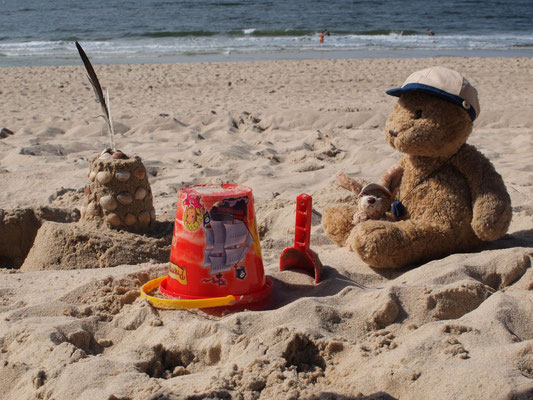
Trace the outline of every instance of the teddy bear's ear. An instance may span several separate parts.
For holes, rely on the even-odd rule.
[[[345,189],[350,191],[355,194],[358,195],[364,184],[354,179],[349,177],[348,175],[341,171],[339,171],[336,176],[336,183],[341,187]]]
[[[404,170],[400,165],[394,165],[386,171],[381,179],[380,184],[388,189],[392,193],[400,184]]]

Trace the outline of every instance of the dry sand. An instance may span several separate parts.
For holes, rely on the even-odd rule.
[[[116,259],[104,251],[89,257],[61,261],[61,270],[50,270],[51,264],[19,269],[0,269],[0,392],[3,399],[356,399],[533,399],[533,387],[533,62],[532,58],[441,58],[433,59],[369,59],[151,65],[95,66],[103,86],[109,87],[119,149],[142,158],[146,165],[160,224],[172,224],[179,187],[190,184],[231,182],[253,187],[266,274],[274,281],[274,296],[269,310],[216,317],[201,312],[153,310],[139,295],[139,285],[166,272],[167,243],[164,235],[147,242],[121,234],[113,236],[101,231],[58,247],[52,235],[35,241],[31,253],[56,254],[67,246],[77,249],[99,236],[110,240]],[[352,254],[328,242],[317,218],[313,222],[312,244],[325,266],[324,280],[315,286],[311,277],[292,271],[279,272],[279,254],[293,239],[295,197],[302,192],[312,195],[317,212],[350,196],[333,183],[338,170],[374,181],[401,157],[384,142],[383,127],[396,99],[385,95],[385,90],[399,86],[412,71],[434,65],[442,65],[461,71],[479,90],[482,111],[469,142],[479,147],[502,175],[512,198],[514,215],[509,234],[473,254],[457,254],[403,271],[374,271]],[[52,224],[76,226],[91,158],[105,148],[104,123],[82,67],[2,68],[0,72],[0,125],[15,133],[0,139],[0,262],[5,267],[22,264],[38,231]],[[149,259],[131,257],[137,246]]]

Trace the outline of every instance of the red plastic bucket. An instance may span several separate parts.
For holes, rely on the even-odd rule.
[[[256,222],[252,192],[250,187],[231,184],[221,185],[195,185],[182,188],[179,192],[170,259],[168,277],[161,282],[160,289],[164,294],[181,299],[215,299],[231,295],[235,297],[235,302],[243,304],[264,301],[269,298],[272,290],[272,282],[265,277]]]

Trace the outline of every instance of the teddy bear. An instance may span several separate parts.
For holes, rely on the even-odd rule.
[[[327,235],[337,244],[357,253],[364,262],[375,268],[398,268],[441,258],[453,253],[474,251],[484,242],[496,240],[507,232],[512,217],[511,200],[502,178],[488,159],[473,146],[466,143],[480,110],[477,90],[457,71],[438,66],[417,71],[409,76],[402,87],[390,90],[386,93],[399,98],[386,124],[385,137],[390,146],[403,154],[398,165],[404,169],[398,187],[394,190],[391,210],[394,220],[367,220],[357,224],[353,222],[354,205],[335,206],[324,210],[322,224]]]
[[[392,216],[389,211],[394,192],[398,186],[404,169],[398,165],[394,165],[383,175],[379,183],[369,183],[365,180],[359,180],[351,178],[344,172],[339,171],[336,176],[336,184],[356,195],[356,204],[334,206],[326,209],[322,217],[322,224],[330,228],[327,232],[330,239],[340,246],[346,246],[347,235],[354,226],[362,222],[370,219],[375,220],[381,219],[392,220]]]
[[[336,181],[339,186],[354,193],[357,197],[357,208],[353,216],[353,224],[355,225],[366,220],[371,219],[375,220],[380,219],[391,219],[387,213],[390,209],[393,193],[400,181],[403,173],[403,168],[398,165],[394,165],[384,174],[379,183],[368,183],[351,178],[343,172],[337,172]]]

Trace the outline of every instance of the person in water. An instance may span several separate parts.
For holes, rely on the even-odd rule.
[[[326,29],[320,32],[319,33],[319,39],[320,43],[322,43],[324,42],[324,38],[325,36],[329,36],[330,34],[328,30]]]

